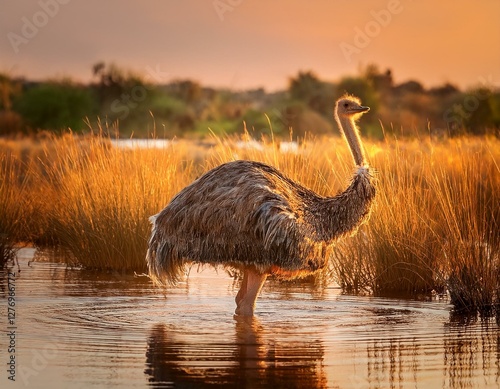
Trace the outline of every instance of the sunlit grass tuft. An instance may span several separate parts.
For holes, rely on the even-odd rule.
[[[159,211],[173,195],[193,179],[192,164],[184,159],[185,155],[174,144],[162,150],[142,149],[123,150],[111,146],[108,139],[97,136],[89,137],[82,140],[71,136],[64,136],[53,140],[55,163],[45,166],[48,176],[46,192],[54,195],[47,201],[53,201],[52,211],[49,215],[49,225],[59,245],[70,252],[73,263],[90,268],[145,271],[146,267],[144,259],[147,246],[147,240],[151,228],[148,218]]]
[[[2,153],[0,155],[0,268],[2,268],[7,261],[14,258],[16,251],[15,245],[22,237],[23,208],[22,193],[25,186],[25,181],[23,175],[22,162],[10,154]]]
[[[488,315],[499,309],[500,271],[500,173],[497,163],[500,159],[500,142],[496,139],[465,138],[434,143],[429,140],[418,142],[387,142],[384,151],[372,157],[372,164],[379,169],[379,180],[377,206],[369,223],[353,238],[340,243],[332,264],[332,275],[346,291],[366,291],[384,295],[418,294],[441,293],[447,288],[455,309]]]
[[[334,273],[339,276],[339,283],[347,290],[357,291],[364,290],[382,295],[398,294],[415,295],[442,289],[440,255],[437,236],[433,232],[434,219],[432,201],[433,196],[426,181],[433,150],[428,142],[405,141],[407,142],[388,141],[379,147],[383,149],[371,157],[371,163],[378,171],[378,194],[376,207],[368,224],[352,240],[341,242],[333,260]]]
[[[41,219],[45,217],[40,207],[41,202],[37,200],[38,187],[39,182],[34,179],[36,168],[32,158],[23,158],[22,150],[14,149],[2,142],[0,146],[0,269],[8,261],[14,258],[19,246],[32,242],[38,234]]]
[[[432,185],[439,214],[439,232],[443,254],[446,260],[448,279],[448,288],[452,303],[458,311],[477,312],[487,317],[500,310],[500,169],[498,163],[500,159],[500,148],[497,140],[479,144],[467,139],[455,141],[451,149],[452,158],[436,167]]]

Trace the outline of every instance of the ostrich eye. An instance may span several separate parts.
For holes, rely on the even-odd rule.
[[[348,107],[348,103],[344,103],[344,107],[347,108]]]

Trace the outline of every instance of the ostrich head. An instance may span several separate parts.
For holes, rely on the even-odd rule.
[[[357,118],[361,114],[366,112],[371,108],[364,106],[362,106],[360,101],[357,97],[345,95],[337,101],[335,111],[339,118]]]

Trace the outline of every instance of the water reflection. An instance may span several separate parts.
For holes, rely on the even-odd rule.
[[[72,268],[48,259],[30,263],[34,253],[21,249],[19,260],[21,271],[15,281],[16,305],[16,359],[19,363],[18,377],[20,385],[57,388],[76,387],[175,387],[391,388],[500,388],[500,338],[498,322],[450,314],[450,306],[442,301],[416,301],[400,299],[341,295],[338,289],[326,288],[320,292],[306,284],[283,284],[270,281],[265,287],[258,306],[257,319],[233,318],[234,296],[238,286],[223,272],[192,273],[188,282],[165,290],[165,296],[146,279],[129,274],[90,272]],[[6,312],[6,268],[0,271],[0,307]],[[0,358],[6,359],[7,324],[0,325]],[[6,369],[0,369],[0,382],[7,382]]]
[[[453,388],[470,388],[477,387],[477,383],[481,382],[484,387],[500,387],[500,334],[498,330],[498,326],[492,321],[485,319],[478,323],[474,323],[470,325],[462,325],[452,321],[445,326],[444,337],[444,366],[446,381],[446,386]]]
[[[264,329],[259,319],[235,317],[235,333],[233,338],[228,334],[219,341],[206,340],[200,343],[195,335],[180,329],[169,328],[164,324],[157,324],[152,328],[148,341],[145,372],[149,377],[149,381],[152,387],[169,386],[204,388],[209,387],[268,388],[327,388],[326,374],[323,367],[324,347],[321,341],[284,343],[266,340],[263,336]]]
[[[289,314],[296,317],[295,321],[290,321],[283,307],[276,307],[282,317],[261,315],[261,319],[248,319],[236,318],[229,332],[226,325],[214,330],[217,321],[209,320],[205,323],[209,333],[171,323],[156,324],[150,331],[147,344],[146,374],[152,387],[184,386],[205,388],[215,385],[222,387],[242,387],[383,388],[441,387],[446,388],[499,388],[500,336],[495,320],[455,322],[447,311],[428,309],[426,303],[416,302],[397,303],[393,300],[368,299],[360,303],[360,299],[355,297],[341,298],[334,302],[336,310],[332,312],[323,311],[321,302],[314,301],[314,309],[302,300],[303,309]],[[350,312],[343,311],[342,304],[348,301],[352,303]]]
[[[370,387],[403,387],[405,383],[416,385],[418,381],[418,372],[420,369],[420,363],[421,357],[418,344],[415,339],[408,341],[400,339],[391,339],[386,342],[372,341],[367,346],[367,375],[366,382],[370,384]]]
[[[466,325],[456,325],[453,321],[445,323],[443,333],[438,330],[415,336],[406,336],[400,333],[386,339],[376,338],[367,342],[365,355],[359,351],[357,359],[361,363],[354,362],[356,374],[350,374],[347,381],[339,377],[336,382],[340,387],[377,388],[433,387],[448,388],[500,388],[500,335],[497,324],[492,320],[484,320],[478,323],[472,322]]]

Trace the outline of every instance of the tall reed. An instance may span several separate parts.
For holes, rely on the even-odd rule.
[[[485,316],[491,315],[500,309],[500,169],[498,164],[500,160],[500,149],[497,141],[490,140],[478,144],[467,138],[455,142],[452,146],[452,152],[445,163],[438,164],[432,177],[432,189],[435,194],[436,204],[439,211],[439,233],[441,240],[441,245],[446,262],[448,278],[448,288],[452,303],[457,310],[480,313]]]
[[[44,214],[35,195],[38,191],[39,181],[34,179],[34,174],[36,166],[28,151],[25,156],[21,150],[1,142],[0,147],[0,268],[9,260],[14,258],[18,248],[33,241],[38,234],[41,224],[40,220],[44,219]]]
[[[364,290],[378,294],[413,294],[426,293],[434,289],[442,289],[440,254],[433,228],[435,223],[433,215],[432,194],[428,186],[427,175],[433,150],[431,144],[427,142],[406,141],[402,143],[397,141],[387,141],[378,146],[370,158],[371,163],[378,171],[378,194],[376,207],[368,224],[352,239],[340,242],[332,263],[333,273],[338,281],[346,290],[357,292]]]
[[[23,190],[26,181],[23,174],[21,174],[23,169],[21,161],[10,154],[2,153],[0,155],[0,268],[2,268],[7,261],[14,258],[16,251],[15,244],[22,238],[23,208]]]
[[[45,166],[50,179],[46,181],[47,192],[52,194],[50,201],[54,202],[49,222],[60,246],[68,250],[74,263],[90,268],[99,268],[121,270],[145,270],[145,255],[150,227],[148,218],[159,211],[173,195],[193,179],[192,164],[184,159],[185,153],[174,145],[161,150],[141,149],[123,150],[111,146],[108,139],[98,136],[88,137],[82,141],[72,136],[64,136],[60,138],[54,138],[56,158],[53,164]]]
[[[496,139],[463,138],[435,143],[430,140],[421,141],[387,142],[381,146],[384,150],[371,157],[372,164],[379,169],[379,186],[377,206],[368,225],[355,238],[340,243],[332,264],[332,275],[347,290],[357,291],[364,290],[380,294],[413,294],[435,292],[441,293],[447,288],[454,306],[458,309],[490,315],[499,305],[500,275],[500,171],[497,163],[500,159],[500,142]]]

